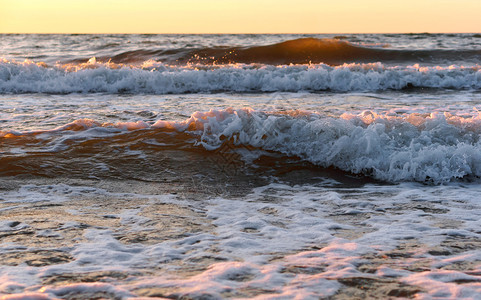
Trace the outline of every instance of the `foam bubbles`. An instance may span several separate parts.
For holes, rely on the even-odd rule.
[[[237,297],[271,299],[299,297],[305,299],[343,295],[361,291],[380,298],[398,293],[419,298],[473,298],[480,293],[479,240],[480,213],[478,200],[481,193],[479,185],[465,185],[429,186],[412,183],[396,185],[368,185],[354,189],[320,180],[319,184],[290,186],[282,183],[274,183],[253,189],[250,194],[237,198],[222,197],[185,199],[172,195],[120,193],[85,186],[51,185],[25,186],[17,190],[0,192],[0,197],[23,199],[23,208],[13,208],[18,212],[26,210],[32,236],[17,240],[18,246],[2,242],[0,253],[10,265],[2,267],[0,291],[8,299],[22,299],[33,297],[44,299],[80,295],[85,298],[101,297],[124,298],[160,294],[167,298],[196,297],[226,298],[233,295]],[[42,253],[48,254],[53,244],[71,242],[69,247],[55,247],[54,257],[70,256],[68,261],[53,260],[47,265],[34,267],[18,262]],[[76,215],[61,214],[54,220],[39,222],[47,214],[76,206]],[[42,234],[47,221],[58,234],[50,245],[38,241],[50,242]],[[164,232],[170,230],[168,224],[173,227],[184,227],[184,234],[164,236]],[[121,219],[119,223],[103,216],[113,211]],[[10,218],[17,215],[4,216],[1,230],[10,224]],[[42,205],[43,215],[30,214]],[[64,208],[50,205],[58,202],[61,197]],[[205,225],[192,231],[192,223]],[[133,239],[140,233],[145,234],[146,239]],[[38,195],[43,195],[43,203],[37,202]],[[72,217],[80,222],[71,222]]]
[[[256,111],[250,108],[240,109],[228,108],[224,110],[213,110],[206,112],[195,112],[185,121],[170,121],[160,120],[150,124],[142,121],[133,122],[101,123],[88,119],[80,119],[52,130],[15,133],[7,131],[3,132],[4,138],[10,138],[15,144],[15,139],[28,139],[34,137],[47,143],[39,151],[54,153],[64,151],[83,141],[102,139],[128,143],[128,136],[118,137],[127,131],[140,131],[135,134],[148,140],[152,140],[151,132],[168,132],[172,143],[178,140],[179,144],[187,142],[184,133],[188,133],[189,139],[188,144],[192,147],[200,145],[210,151],[218,149],[227,143],[233,147],[248,161],[252,161],[262,152],[257,150],[273,151],[293,157],[297,157],[322,167],[334,167],[348,172],[369,176],[384,181],[392,182],[413,181],[440,184],[461,179],[473,179],[481,177],[481,117],[480,113],[458,115],[438,112],[424,114],[414,113],[396,114],[367,111],[357,114],[346,113],[337,117],[306,111],[272,112]],[[160,145],[165,142],[161,139],[146,143],[146,148],[151,143]],[[142,147],[131,153],[143,158]],[[11,151],[4,154],[16,155],[19,151],[14,146]]]
[[[250,64],[238,64],[206,67],[194,65],[180,66],[171,66],[149,61],[139,67],[96,62],[92,60],[85,64],[73,65],[58,65],[50,68],[44,64],[29,61],[19,62],[3,60],[0,64],[0,91],[4,93],[52,93],[56,94],[73,93],[115,93],[154,94],[232,92],[269,92],[282,91],[287,92],[310,91],[360,91],[397,90],[409,87],[455,89],[479,89],[481,85],[481,73],[478,67],[451,66],[447,67],[422,67],[418,65],[403,67],[387,67],[380,63],[364,64],[346,64],[336,67],[329,66],[324,64],[275,66]]]
[[[323,116],[319,114],[293,112],[289,114],[268,114],[247,109],[241,110],[228,109],[223,111],[212,111],[205,113],[196,113],[187,121],[169,123],[161,122],[154,125],[199,132],[201,136],[199,144],[210,150],[220,147],[227,139],[239,146],[249,146],[283,153],[292,156],[298,156],[315,164],[325,167],[331,166],[354,173],[369,175],[381,180],[394,182],[405,181],[413,181],[430,182],[438,184],[461,178],[481,176],[480,115],[475,115],[469,118],[448,114],[435,113],[429,114],[410,114],[399,116],[379,115],[370,111],[366,111],[358,115],[344,114],[339,118]]]

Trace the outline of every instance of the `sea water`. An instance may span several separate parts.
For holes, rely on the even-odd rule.
[[[0,35],[0,64],[0,293],[7,299],[53,299],[158,297],[163,298],[344,298],[348,297],[456,298],[481,299],[481,184],[481,66],[481,36],[477,34],[350,34],[342,35]]]

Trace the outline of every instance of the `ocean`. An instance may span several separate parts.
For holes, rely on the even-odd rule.
[[[237,298],[270,299],[358,299],[362,298],[481,299],[481,34],[423,34],[267,35],[46,35],[0,34],[0,298],[5,299],[214,299]]]

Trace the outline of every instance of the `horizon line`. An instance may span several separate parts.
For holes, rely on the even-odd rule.
[[[92,34],[107,35],[109,34],[136,35],[277,35],[300,34],[324,34],[328,35],[337,34],[341,35],[344,34],[481,34],[481,32],[436,32],[420,31],[418,32],[290,32],[286,32],[274,33],[270,32],[260,33],[235,33],[223,32],[225,33],[213,32],[202,33],[196,32],[168,32],[160,33],[138,32],[130,32],[132,33],[120,32],[0,32],[0,34],[34,34],[38,35],[45,34],[54,34],[58,35],[63,34],[68,35],[72,34],[85,35]]]

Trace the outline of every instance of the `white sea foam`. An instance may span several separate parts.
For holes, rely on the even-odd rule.
[[[0,136],[11,137],[33,134],[39,139],[50,140],[38,151],[59,152],[75,146],[75,143],[98,138],[107,139],[126,130],[145,130],[146,145],[163,144],[163,140],[152,139],[149,130],[162,130],[188,132],[193,139],[190,143],[196,143],[208,150],[215,150],[229,142],[248,161],[253,161],[263,150],[279,152],[289,156],[299,157],[314,164],[324,167],[334,167],[349,172],[371,176],[380,180],[392,182],[413,181],[440,184],[459,179],[475,179],[481,177],[481,116],[480,112],[458,115],[438,112],[429,114],[409,113],[393,113],[389,112],[380,114],[370,111],[354,114],[345,113],[339,117],[333,117],[318,113],[295,111],[280,113],[228,108],[224,110],[212,110],[208,112],[195,112],[190,118],[183,121],[168,121],[160,120],[152,124],[137,122],[100,123],[86,119],[81,119],[49,131],[37,131],[21,133],[3,131]],[[136,157],[145,159],[141,148],[130,153]],[[102,168],[108,170],[109,166],[103,165]]]
[[[480,214],[479,199],[481,192],[479,185],[463,186],[423,186],[410,183],[393,186],[368,186],[356,189],[349,189],[324,186],[321,180],[319,186],[289,186],[282,184],[274,184],[254,189],[251,195],[236,199],[215,198],[211,199],[178,200],[168,195],[143,195],[110,193],[104,190],[63,185],[31,186],[15,191],[1,192],[1,196],[7,198],[22,198],[28,204],[33,190],[47,202],[57,202],[56,197],[85,202],[94,195],[132,201],[139,198],[149,199],[149,204],[142,205],[137,209],[126,209],[118,214],[123,220],[123,226],[85,229],[82,240],[76,241],[75,246],[62,251],[69,251],[75,260],[66,263],[34,268],[25,265],[2,266],[0,293],[9,295],[6,299],[53,298],[76,294],[87,298],[102,293],[112,297],[127,298],[135,296],[142,289],[163,289],[172,296],[220,298],[227,293],[249,290],[264,290],[260,298],[293,298],[314,299],[331,296],[344,287],[338,280],[360,277],[375,280],[391,280],[420,287],[415,296],[423,300],[438,297],[449,298],[475,298],[481,292],[479,266],[466,270],[456,269],[456,263],[470,264],[481,260],[480,251],[465,249],[457,253],[462,242],[461,237],[469,243],[479,240]],[[150,212],[154,203],[162,203],[194,208],[205,213],[203,220],[191,220],[214,225],[211,230],[190,232],[185,236],[143,244],[139,243],[125,244],[115,238],[115,234],[141,230],[147,233],[160,216],[145,222],[145,212]],[[80,274],[102,271],[130,272],[129,279],[111,279],[107,282],[41,285],[41,279],[75,273]],[[178,275],[179,266],[187,267],[203,257],[216,258],[205,271],[190,276]],[[456,242],[452,249],[444,254],[432,254],[431,250],[450,240]],[[386,255],[411,242],[414,248],[406,251],[407,258]],[[372,262],[369,257],[384,258],[384,264]],[[15,251],[11,248],[0,248],[0,255]],[[68,233],[69,228],[54,228],[60,234]],[[374,269],[367,273],[361,270],[364,264]],[[98,212],[110,210],[108,206],[95,208]],[[92,208],[79,206],[78,210],[87,212]],[[71,197],[81,188],[87,192]],[[342,232],[353,232],[343,238]],[[19,251],[38,249],[25,247]],[[419,265],[424,266],[424,271],[419,271]],[[39,224],[32,224],[33,231]]]
[[[441,183],[464,177],[481,177],[481,171],[481,114],[461,117],[445,113],[393,115],[388,114],[382,115],[367,111],[358,115],[344,114],[340,118],[328,117],[317,114],[296,111],[288,114],[268,114],[247,109],[239,110],[227,109],[227,110],[193,114],[191,118],[183,122],[171,122],[159,121],[152,126],[174,128],[181,131],[194,131],[201,135],[200,142],[205,148],[212,150],[221,146],[226,140],[230,140],[236,145],[253,147],[280,152],[292,156],[298,156],[315,164],[326,167],[333,166],[349,172],[371,175],[377,179],[394,182],[405,181],[415,181]]]
[[[31,61],[19,62],[3,60],[0,64],[0,93],[89,93],[93,92],[110,93],[151,93],[155,94],[215,92],[222,91],[236,92],[311,91],[374,91],[392,89],[396,90],[411,87],[462,89],[479,89],[481,85],[481,72],[479,66],[473,67],[454,66],[448,67],[423,67],[416,65],[405,67],[387,67],[380,63],[366,64],[347,64],[335,67],[322,64],[308,65],[275,66],[261,65],[247,65],[241,64],[206,67],[196,65],[177,67],[154,62],[147,62],[140,66],[126,66],[109,63],[101,64],[92,59],[89,63],[77,65],[60,65],[48,68],[45,64],[37,64]]]

